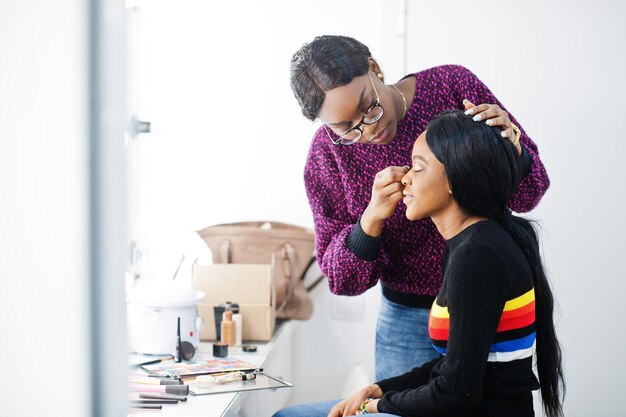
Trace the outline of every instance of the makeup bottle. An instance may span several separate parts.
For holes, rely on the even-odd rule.
[[[182,360],[182,349],[181,344],[180,323],[180,317],[177,317],[177,339],[175,357],[175,362],[180,363]]]
[[[235,346],[241,346],[242,342],[242,334],[243,330],[242,323],[242,317],[240,313],[239,306],[237,303],[232,303],[229,309],[233,312],[233,320],[235,323]]]
[[[238,314],[239,307],[237,303],[233,303],[229,301],[227,301],[217,306],[214,306],[214,312],[216,335],[216,340],[221,341],[221,319],[222,321],[224,311],[231,310]]]
[[[237,346],[241,346],[242,342],[242,316],[240,313],[236,312],[233,315],[233,320],[235,324],[235,345]]]
[[[233,320],[233,315],[232,311],[224,311],[221,326],[221,341],[227,343],[231,347],[235,346],[236,340],[236,334],[235,323]]]

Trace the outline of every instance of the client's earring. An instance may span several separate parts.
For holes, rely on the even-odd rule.
[[[378,72],[377,75],[378,78],[382,80],[383,79],[383,75],[382,72]]]

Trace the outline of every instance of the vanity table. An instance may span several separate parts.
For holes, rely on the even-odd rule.
[[[147,410],[134,410],[129,416],[197,417],[271,417],[273,413],[284,407],[291,393],[292,388],[282,388],[257,391],[248,391],[198,396],[188,395],[186,402],[180,402],[175,405],[164,405],[161,411]],[[289,382],[292,377],[293,338],[294,328],[298,322],[286,321],[277,324],[274,335],[271,341],[267,343],[254,343],[257,347],[257,352],[247,353],[238,348],[229,349],[229,356],[257,365],[267,373]],[[201,342],[194,360],[212,359],[212,342]]]

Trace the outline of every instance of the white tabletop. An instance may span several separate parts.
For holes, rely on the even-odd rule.
[[[180,402],[176,405],[163,405],[162,410],[134,410],[127,416],[145,416],[188,417],[219,417],[223,416],[236,415],[238,409],[241,405],[242,397],[242,393],[226,393],[200,396],[188,395],[186,402]],[[292,323],[288,321],[276,327],[273,340],[267,343],[260,343],[254,342],[253,344],[257,346],[257,352],[251,353],[244,352],[239,348],[229,348],[229,357],[233,357],[247,362],[262,367],[267,356],[282,333],[288,330]],[[194,360],[212,359],[212,343],[208,342],[201,342],[194,358]]]

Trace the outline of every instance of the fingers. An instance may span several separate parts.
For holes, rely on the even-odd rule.
[[[478,121],[485,121],[486,124],[490,126],[497,126],[502,129],[501,136],[504,138],[508,138],[512,140],[515,136],[508,113],[495,104],[481,104],[481,105],[470,108],[465,113],[473,116],[473,120]]]
[[[466,110],[476,106],[473,103],[466,99],[465,100],[464,98],[463,103]]]
[[[343,402],[338,404],[337,404],[331,408],[331,409],[327,417],[342,417],[343,415]]]
[[[361,401],[357,401],[353,402],[350,404],[346,404],[346,406],[344,409],[344,416],[348,416],[359,415],[361,414],[359,409],[362,399]]]
[[[488,118],[485,122],[487,125],[492,126],[499,126],[503,128],[503,129],[507,129],[511,128],[511,123],[509,118],[504,116],[497,116],[497,115],[492,118]]]
[[[396,173],[402,174],[406,173],[409,168],[410,170],[410,166],[406,165],[402,166],[390,166],[384,169],[377,174],[385,175],[390,173],[393,174],[398,174]]]
[[[481,105],[471,107],[466,110],[465,114],[469,115],[473,115],[475,116],[479,113],[484,111],[488,109],[490,105],[488,104],[479,104]]]
[[[384,187],[379,188],[375,187],[372,192],[372,196],[369,204],[366,209],[373,218],[380,220],[386,219],[393,215],[398,204],[402,200],[403,196],[402,191],[404,188],[401,183],[395,182]],[[371,236],[377,236],[376,230],[369,230],[373,233],[367,233]],[[364,227],[364,231],[368,232]]]
[[[404,187],[401,181],[409,169],[407,166],[403,167],[392,166],[385,169],[377,173],[372,189],[371,199],[366,210],[368,213],[368,217],[378,220],[383,220],[388,218],[393,215],[398,204],[402,200]],[[378,236],[378,230],[370,229],[369,236]]]
[[[506,116],[502,115],[487,119],[485,123],[490,126],[497,126],[502,129],[501,134],[502,138],[507,138],[513,141],[515,137],[515,133],[512,127],[512,124],[507,114]],[[488,111],[487,111],[482,114],[490,113],[489,109]],[[506,114],[503,110],[502,113]]]
[[[515,133],[513,129],[514,128],[509,128],[507,129],[506,129],[501,132],[501,136],[504,138],[510,139],[512,142],[515,138]]]
[[[478,121],[492,119],[498,117],[503,117],[508,119],[508,114],[497,105],[493,104],[483,104],[471,108],[464,113],[468,114],[473,115],[473,120]]]
[[[394,207],[400,202],[403,200],[404,196],[402,192],[403,191],[398,191],[391,194],[387,197],[394,205]]]
[[[402,196],[402,192],[404,189],[404,185],[399,182],[395,182],[393,183],[388,185],[381,190],[381,194],[387,198],[392,198],[392,200],[395,194],[399,193],[400,197],[401,200]]]
[[[381,171],[376,174],[375,179],[375,185],[379,187],[384,187],[395,182],[399,183],[410,168],[407,166],[400,167],[396,166],[390,166]]]

